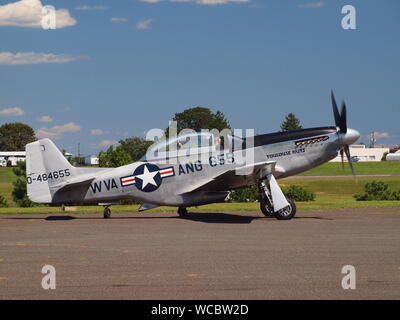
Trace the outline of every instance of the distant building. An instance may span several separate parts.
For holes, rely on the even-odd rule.
[[[69,160],[71,158],[72,158],[73,155],[71,153],[65,152],[64,155],[65,158]]]
[[[20,161],[25,161],[26,159],[26,152],[24,151],[3,151],[5,152],[0,152],[0,167],[13,167],[17,166],[17,162]],[[66,153],[65,156],[67,159],[73,155],[71,154]]]
[[[385,152],[389,152],[389,148],[368,148],[364,145],[350,145],[350,152],[353,159],[353,160],[358,161],[381,161],[382,158]],[[342,162],[341,157],[339,152],[338,156],[332,160],[330,161],[333,162]],[[344,156],[345,162],[346,160],[346,156]]]
[[[387,154],[386,159],[388,161],[400,161],[400,150],[396,151],[398,152],[392,153]]]
[[[26,157],[26,152],[24,151],[3,151],[5,152],[0,152],[0,166],[3,167],[12,166],[16,166],[18,161],[25,161]]]
[[[97,156],[89,155],[91,156],[86,156],[85,159],[85,165],[99,165],[99,158]]]

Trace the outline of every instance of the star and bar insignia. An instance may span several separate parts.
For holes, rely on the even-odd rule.
[[[161,169],[156,165],[147,163],[139,166],[134,171],[133,175],[120,178],[121,183],[122,187],[129,186],[135,184],[138,189],[144,192],[152,192],[158,189],[162,183],[162,180],[165,178],[171,177],[175,175],[174,168],[170,167]]]

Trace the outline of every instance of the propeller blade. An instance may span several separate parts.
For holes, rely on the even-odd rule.
[[[332,105],[334,115],[335,123],[337,127],[341,127],[340,126],[341,120],[340,122],[341,117],[339,113],[339,112],[334,95],[333,91],[331,91],[331,95]]]
[[[342,166],[343,171],[344,169],[344,151],[342,148],[340,151]]]
[[[353,176],[355,176],[355,173],[354,168],[352,162],[349,146],[345,144],[344,149],[345,152],[350,166]]]
[[[340,117],[340,125],[339,125],[341,132],[346,133],[347,133],[347,110],[345,102],[343,100],[342,105],[342,107]]]

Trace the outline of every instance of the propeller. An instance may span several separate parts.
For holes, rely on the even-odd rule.
[[[343,100],[341,110],[340,114],[339,112],[336,101],[333,91],[331,91],[331,97],[334,116],[336,127],[340,128],[339,129],[338,133],[346,134],[348,132],[347,123],[347,110],[346,105],[344,101]],[[344,154],[346,154],[347,159],[349,163],[353,176],[355,176],[355,172],[354,169],[350,152],[350,149],[348,144],[344,144],[344,146],[340,149],[340,153],[342,161],[342,166],[344,169]]]

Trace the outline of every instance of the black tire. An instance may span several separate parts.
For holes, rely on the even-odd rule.
[[[287,207],[275,212],[275,215],[276,219],[281,220],[289,220],[293,218],[295,216],[297,209],[295,204],[293,200],[287,199],[287,202],[288,200],[290,206]]]
[[[260,209],[263,214],[267,217],[275,217],[273,209],[266,201],[264,197],[260,197]]]
[[[107,207],[107,208],[104,209],[103,217],[106,219],[110,218],[111,216],[111,209]]]
[[[178,211],[178,215],[183,218],[188,217],[188,213],[187,209],[183,207],[179,207]]]

